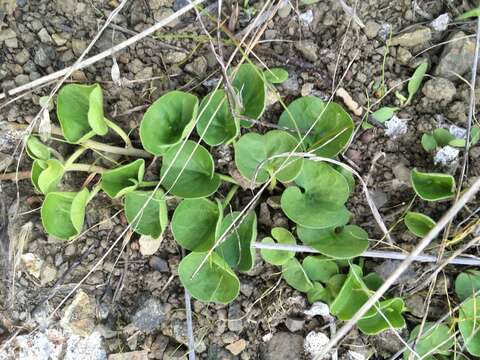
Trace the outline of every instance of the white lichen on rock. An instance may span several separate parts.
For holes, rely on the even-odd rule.
[[[398,118],[398,117],[394,115],[391,119],[385,122],[385,124],[386,128],[385,133],[388,137],[393,138],[393,139],[406,133],[408,129],[407,124],[407,120]]]
[[[447,145],[437,151],[434,158],[434,163],[436,164],[440,164],[444,166],[448,166],[458,159],[459,154],[459,150],[458,149],[451,146]]]
[[[314,357],[323,352],[325,348],[325,346],[330,340],[328,336],[320,332],[311,331],[306,337],[304,341],[304,351]]]

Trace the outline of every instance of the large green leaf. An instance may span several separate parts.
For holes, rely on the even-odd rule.
[[[295,182],[298,186],[290,186],[283,193],[281,199],[281,206],[286,215],[293,221],[302,226],[310,228],[328,228],[336,226],[342,226],[348,222],[350,214],[344,205],[348,198],[349,194],[349,186],[344,176],[327,164],[323,162],[317,162],[305,159],[303,168]]]
[[[455,194],[455,179],[451,175],[440,173],[424,173],[414,169],[411,172],[411,180],[414,191],[421,199],[428,201],[437,201],[452,198]]]
[[[184,199],[177,207],[173,215],[171,227],[174,238],[180,245],[186,249],[199,252],[208,250],[214,245],[216,237],[216,230],[217,224],[221,219],[221,210],[217,204],[207,199],[201,198],[197,199]]]
[[[435,360],[439,359],[434,355],[442,355],[447,356],[451,354],[450,349],[454,346],[455,338],[451,330],[446,324],[436,324],[426,322],[423,328],[421,337],[417,340],[421,326],[417,325],[410,334],[409,339],[409,343],[416,341],[414,348],[416,354],[426,360]],[[406,360],[417,358],[407,349],[403,354],[403,359]]]
[[[102,190],[111,198],[117,198],[135,190],[143,179],[144,176],[145,164],[143,159],[138,159],[125,165],[106,171],[102,174],[101,183]]]
[[[272,176],[283,182],[289,182],[294,180],[300,172],[302,167],[303,159],[294,157],[284,157],[268,160],[273,156],[292,152],[298,143],[294,136],[282,130],[272,130],[263,135],[255,133],[249,133],[242,136],[235,146],[235,162],[240,173],[249,180],[254,180],[258,183],[264,183]]]
[[[361,228],[355,225],[347,225],[340,228],[315,229],[311,229],[300,226],[297,229],[298,236],[305,244],[310,246],[317,250],[324,255],[337,259],[347,259],[359,256],[368,249],[368,234]]]
[[[304,259],[302,264],[305,272],[310,280],[315,281],[319,281],[325,283],[334,275],[338,273],[339,271],[338,265],[331,259],[324,256],[308,256]]]
[[[295,256],[295,252],[291,251],[277,250],[261,249],[260,252],[263,259],[267,262],[274,265],[282,265]],[[275,244],[275,243],[287,245],[296,245],[296,241],[294,236],[286,229],[280,227],[276,227],[271,230],[272,237],[267,237],[262,240],[262,243],[267,244]]]
[[[79,192],[51,192],[47,194],[41,208],[41,216],[43,226],[47,233],[60,239],[67,240],[72,238],[79,234],[83,228],[85,209],[90,195],[89,190],[85,188]]]
[[[140,126],[140,137],[144,148],[151,153],[158,156],[164,154],[168,149],[177,144],[191,131],[194,125],[194,120],[197,114],[198,106],[198,101],[197,97],[188,93],[179,91],[172,91],[162,96],[151,105],[145,113]]]
[[[239,124],[234,118],[229,106],[227,96],[224,90],[217,90],[209,94],[200,102],[199,115],[196,127],[197,132],[201,137],[203,134],[203,140],[209,145],[214,146],[230,142],[230,141],[236,137],[239,131]]]
[[[339,105],[333,102],[325,103],[321,99],[314,96],[306,96],[294,100],[282,114],[279,120],[279,125],[297,131],[296,136],[300,140],[309,129],[314,126],[304,141],[304,150],[314,151],[316,155],[327,157],[333,157],[340,153],[349,142],[353,134],[354,124],[351,118],[345,110]]]
[[[242,271],[248,271],[253,267],[254,263],[255,253],[251,247],[257,236],[257,220],[255,212],[250,212],[246,217],[225,239],[216,249],[217,253],[233,268],[237,268]],[[240,214],[240,212],[231,212],[224,217],[218,235],[222,235],[236,219]]]
[[[399,329],[405,327],[405,320],[402,315],[405,307],[403,299],[399,298],[394,298],[378,302],[374,310],[375,310],[373,314],[368,314],[360,319],[357,323],[358,328],[365,334],[370,335],[375,335],[392,327],[395,329]]]
[[[266,100],[266,87],[264,77],[258,68],[250,64],[244,64],[239,67],[232,84],[236,89],[240,96],[243,108],[241,115],[251,119],[258,119],[264,112]],[[243,127],[251,127],[252,123],[242,120],[241,123]]]
[[[35,160],[32,165],[31,178],[33,184],[36,190],[44,194],[57,190],[58,185],[60,182],[65,172],[65,168],[61,162],[55,159],[50,159],[46,161],[40,160]]]
[[[458,325],[466,347],[469,353],[475,356],[480,356],[480,309],[480,297],[477,296],[468,300],[460,307],[459,314],[459,323]]]
[[[187,290],[191,296],[199,300],[207,302],[214,302],[226,304],[234,300],[238,295],[240,286],[240,282],[235,274],[229,267],[227,263],[216,253],[212,253],[210,257],[202,266],[195,276],[193,276],[208,253],[193,252],[183,258],[179,265],[178,271],[181,283]]]
[[[134,231],[142,235],[147,235],[155,239],[160,238],[168,223],[168,211],[163,191],[158,189],[152,197],[153,191],[133,191],[126,194],[124,202],[125,215],[129,223]],[[141,211],[142,208],[150,197],[151,197],[143,211]]]
[[[26,145],[26,151],[30,158],[34,160],[45,160],[43,161],[49,160],[51,156],[51,152],[49,147],[44,144],[35,136],[29,136]]]
[[[57,100],[57,116],[60,122],[63,133],[66,140],[71,143],[80,143],[89,138],[95,135],[105,135],[108,131],[108,127],[104,117],[103,106],[103,97],[102,90],[99,84],[90,85],[68,84],[63,87],[59,92]]]
[[[162,184],[166,190],[174,195],[185,198],[196,198],[208,196],[215,192],[218,188],[220,184],[220,178],[214,171],[214,163],[211,155],[203,146],[199,145],[192,141],[188,140],[183,147],[179,144],[171,148],[164,156],[161,171]]]
[[[457,277],[455,281],[455,291],[460,300],[462,301],[466,299],[471,296],[474,296],[475,293],[480,290],[480,271],[476,270],[467,270],[467,271],[460,273]]]
[[[407,212],[404,218],[404,222],[410,232],[419,237],[423,237],[427,235],[430,231],[437,223],[432,219],[426,215],[416,212]]]
[[[313,285],[302,266],[297,259],[293,257],[286,262],[282,267],[282,273],[283,277],[288,284],[295,289],[299,291],[307,293],[313,288]]]

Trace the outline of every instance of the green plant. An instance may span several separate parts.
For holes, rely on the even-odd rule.
[[[416,354],[427,360],[438,360],[437,356],[448,356],[452,354],[451,348],[453,347],[455,339],[452,335],[453,333],[451,328],[444,324],[425,323],[422,334],[416,343],[415,350]],[[417,325],[410,334],[409,342],[412,342],[416,340],[420,331],[420,325]],[[403,355],[404,360],[415,358],[408,349]]]
[[[410,232],[419,237],[423,237],[427,235],[430,230],[436,225],[436,222],[428,216],[421,213],[415,212],[407,212],[404,218],[405,224]]]
[[[397,91],[395,94],[400,101],[402,107],[409,105],[414,96],[419,90],[425,76],[426,72],[428,68],[428,63],[422,63],[417,67],[409,81],[407,87],[408,93],[407,97]]]
[[[422,146],[426,152],[438,150],[436,149],[448,145],[454,147],[464,148],[466,144],[466,139],[458,138],[445,128],[440,128],[435,130],[431,133],[426,133],[422,135],[421,142]],[[472,146],[479,142],[480,136],[480,127],[474,125],[471,130],[471,141],[468,147]]]
[[[422,199],[428,201],[438,201],[452,198],[455,193],[455,179],[451,175],[440,173],[426,173],[413,169],[411,172],[411,183],[416,194]]]

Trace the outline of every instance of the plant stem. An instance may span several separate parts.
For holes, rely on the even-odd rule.
[[[221,180],[231,183],[235,185],[239,185],[237,181],[234,180],[231,176],[217,173],[217,174]]]
[[[108,126],[110,128],[118,135],[120,136],[125,143],[127,148],[132,148],[133,146],[131,141],[127,133],[120,127],[112,121],[106,118],[104,118],[104,119]]]
[[[66,171],[72,171],[89,172],[102,173],[107,170],[106,169],[102,167],[94,165],[88,164],[74,163],[67,166],[65,166]]]
[[[239,185],[233,185],[229,190],[222,204],[224,210],[233,198],[235,194],[238,190],[239,189]]]
[[[88,148],[111,153],[128,156],[146,158],[151,158],[154,156],[149,153],[143,150],[135,148],[123,148],[109,145],[98,142],[91,140],[86,140],[82,145]]]
[[[87,149],[84,147],[78,147],[75,152],[65,161],[64,166],[66,168],[67,168],[75,162]]]
[[[158,180],[156,181],[144,181],[140,182],[139,187],[153,187],[157,186],[157,185],[159,181]]]
[[[277,181],[276,177],[272,176],[271,181],[268,187],[268,189],[271,193],[275,188],[277,183]]]

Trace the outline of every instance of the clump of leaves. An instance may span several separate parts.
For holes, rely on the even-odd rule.
[[[437,150],[437,149],[448,145],[454,147],[464,148],[466,144],[466,139],[457,137],[445,128],[440,128],[435,130],[431,133],[426,133],[422,135],[421,142],[423,149],[429,152]],[[471,130],[471,140],[469,146],[470,147],[478,143],[480,136],[480,127],[474,125]]]

